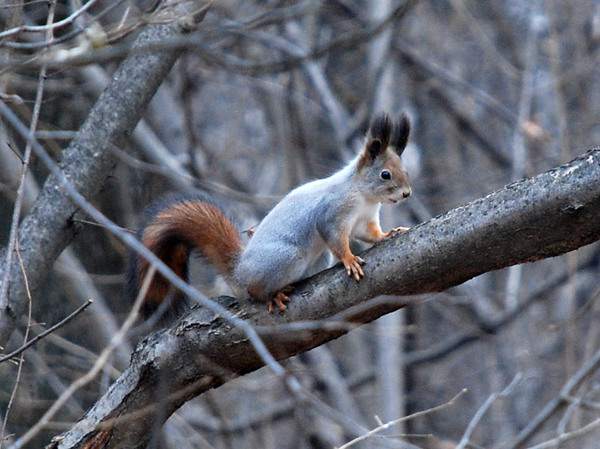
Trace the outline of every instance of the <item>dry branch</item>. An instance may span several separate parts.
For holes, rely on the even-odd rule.
[[[443,290],[489,271],[562,254],[600,239],[600,150],[592,150],[568,164],[527,180],[520,181],[433,219],[366,252],[365,278],[358,284],[346,276],[344,270],[336,267],[319,274],[300,285],[292,296],[288,311],[283,314],[268,314],[263,304],[221,297],[219,302],[231,312],[259,329],[266,345],[279,360],[318,346],[347,332],[347,327],[313,327],[279,330],[277,325],[328,319],[364,324],[401,307],[401,302],[365,302],[378,295],[412,295]],[[206,309],[197,309],[184,316],[170,328],[151,335],[138,347],[127,370],[78,424],[55,440],[51,447],[98,447],[145,447],[157,422],[165,419],[186,401],[237,376],[256,370],[263,364],[244,332]]]

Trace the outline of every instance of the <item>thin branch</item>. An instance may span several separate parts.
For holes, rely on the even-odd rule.
[[[580,437],[600,427],[600,418],[599,418],[579,428],[569,432],[562,433],[556,437],[552,439],[528,448],[529,449],[547,449],[556,448],[560,447],[561,443]]]
[[[15,357],[23,352],[36,343],[65,325],[81,313],[86,309],[93,303],[93,299],[88,299],[87,301],[66,317],[51,327],[39,334],[31,340],[27,341],[24,345],[10,353],[0,358],[0,363],[7,361]]]
[[[77,18],[93,7],[98,0],[90,0],[66,18],[56,22],[51,22],[44,25],[24,25],[1,32],[0,33],[0,39],[4,39],[18,34],[23,32],[38,33],[50,33],[63,27],[73,24]]]
[[[544,407],[538,414],[517,436],[507,447],[510,449],[520,447],[530,439],[534,432],[558,410],[565,404],[568,403],[572,395],[573,390],[577,388],[585,379],[600,367],[600,350],[598,350],[569,380],[561,389],[557,396]]]
[[[171,14],[170,8],[178,4],[189,3],[189,0],[183,0],[168,2],[160,9],[146,16],[141,16],[132,24],[128,26],[119,26],[108,33],[98,24],[101,19],[119,6],[124,0],[117,0],[110,3],[94,16],[95,21],[89,27],[85,28],[77,25],[79,17],[74,18],[73,22],[65,25],[73,25],[73,30],[63,33],[58,37],[48,38],[42,41],[30,42],[20,42],[8,41],[1,45],[11,49],[30,51],[54,47],[71,40],[84,32],[85,38],[78,45],[68,49],[58,48],[50,58],[53,59],[72,58],[98,48],[117,42],[133,32],[147,25],[167,24],[177,20],[177,14]],[[37,59],[39,55],[34,55],[33,60]],[[199,8],[204,9],[208,5],[204,5]]]
[[[470,438],[476,427],[484,415],[491,406],[498,398],[507,396],[520,380],[523,374],[519,372],[502,392],[491,394],[484,403],[477,411],[467,427],[460,442],[455,449],[464,449],[470,442]]]
[[[234,72],[252,75],[276,73],[293,69],[300,66],[305,62],[319,59],[333,52],[351,49],[363,44],[380,33],[392,23],[402,19],[418,1],[407,0],[396,8],[383,20],[377,23],[361,27],[359,31],[350,32],[320,48],[299,56],[292,57],[272,62],[251,62],[238,59],[219,50],[212,50],[207,47],[207,39],[211,38],[207,29],[203,33],[184,36],[172,36],[159,42],[154,42],[132,48],[126,43],[69,54],[62,52],[60,58],[55,55],[47,57],[24,57],[20,60],[14,57],[9,60],[0,59],[0,67],[5,66],[13,67],[19,65],[34,67],[45,64],[63,69],[68,66],[79,66],[111,61],[129,55],[143,55],[148,53],[181,51],[191,49],[201,56],[205,62],[211,66],[226,69]],[[217,30],[220,37],[227,29],[220,28]],[[237,30],[231,30],[237,34]]]
[[[332,128],[334,132],[337,145],[343,146],[345,137],[349,134],[349,127],[350,115],[342,103],[337,97],[331,86],[326,74],[322,67],[319,66],[315,60],[312,60],[303,62],[302,67],[318,94],[320,101],[327,112],[326,115],[332,122]],[[292,43],[285,40],[281,40],[287,51],[292,55],[297,57],[308,53],[308,44],[302,40],[305,39],[305,32],[297,22],[287,23],[286,31],[296,42]]]
[[[15,381],[3,420],[0,438],[0,447],[1,449],[6,433],[6,429],[11,408],[17,392],[20,382],[24,359],[22,354],[18,362],[17,374],[15,378]],[[29,337],[29,333],[31,328],[32,312],[32,301],[31,292],[27,284],[28,299],[28,309],[27,324],[23,339],[26,342]],[[23,272],[24,268],[22,260],[18,247],[16,248],[17,254]],[[27,283],[27,278],[24,272],[26,283]]]
[[[456,401],[464,394],[467,392],[467,389],[463,389],[451,399],[445,403],[426,410],[420,411],[404,417],[383,424],[373,429],[366,434],[352,440],[337,449],[346,449],[357,443],[365,440],[393,426],[406,421],[412,419],[433,413],[444,409],[453,406]]]

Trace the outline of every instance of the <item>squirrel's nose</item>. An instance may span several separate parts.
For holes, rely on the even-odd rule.
[[[404,198],[408,198],[411,195],[412,191],[409,187],[408,189],[403,190],[402,194]]]

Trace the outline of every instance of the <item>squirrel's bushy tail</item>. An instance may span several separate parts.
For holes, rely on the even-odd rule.
[[[196,248],[220,274],[231,280],[235,263],[244,247],[238,231],[232,221],[215,201],[203,195],[197,194],[192,196],[180,196],[159,202],[149,209],[146,216],[146,221],[140,229],[138,236],[142,243],[155,254],[181,278],[187,281],[188,273],[188,261],[191,250]],[[183,294],[172,286],[160,273],[156,273],[144,299],[142,311],[147,318],[167,299],[171,300],[168,309],[180,309]],[[132,255],[129,276],[129,286],[133,298],[138,293],[150,267],[146,260],[136,255]]]

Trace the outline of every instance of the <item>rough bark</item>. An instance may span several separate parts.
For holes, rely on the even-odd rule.
[[[229,298],[217,299],[233,313],[259,328],[266,345],[279,360],[318,346],[347,332],[347,327],[316,326],[316,321],[329,319],[357,324],[371,321],[404,305],[402,301],[367,301],[379,295],[413,295],[444,290],[488,271],[563,254],[600,239],[600,150],[592,150],[568,164],[532,178],[518,182],[426,222],[365,252],[365,278],[357,284],[338,266],[319,274],[298,286],[285,313],[269,314],[263,304]],[[264,364],[241,330],[205,309],[197,309],[184,316],[171,327],[150,336],[140,344],[132,359],[131,365],[79,423],[55,440],[52,447],[115,447],[140,448],[146,445],[157,422],[162,422],[186,401],[235,377],[258,369]],[[305,322],[294,330],[285,324]]]

